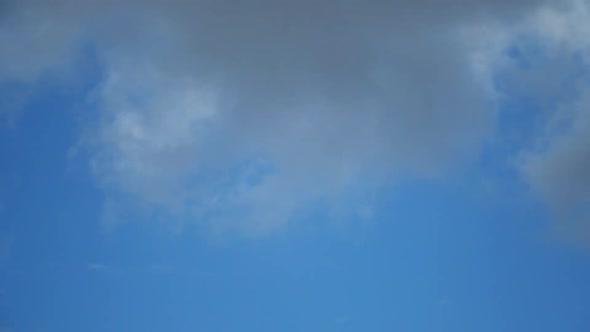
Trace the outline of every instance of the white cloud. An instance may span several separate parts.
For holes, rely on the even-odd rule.
[[[189,77],[172,77],[148,65],[126,64],[112,69],[99,91],[101,106],[104,112],[95,143],[98,150],[93,165],[97,175],[108,185],[119,186],[126,192],[142,195],[150,202],[165,203],[171,206],[177,201],[185,200],[184,182],[190,173],[199,171],[195,153],[207,132],[207,127],[216,111],[216,96]]]

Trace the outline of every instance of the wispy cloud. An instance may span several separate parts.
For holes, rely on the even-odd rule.
[[[86,265],[89,270],[100,271],[108,271],[112,269],[109,265],[98,263],[90,263]]]

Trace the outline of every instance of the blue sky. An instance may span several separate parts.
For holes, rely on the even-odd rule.
[[[429,1],[313,2],[187,3],[168,5],[156,0],[74,4],[64,0],[54,2],[8,1],[0,10],[0,332],[149,331],[588,331],[590,299],[589,199],[590,103],[588,91],[590,4],[584,1],[450,1],[444,5]]]

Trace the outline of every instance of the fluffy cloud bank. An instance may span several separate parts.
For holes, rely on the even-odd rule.
[[[421,1],[269,1],[237,2],[218,1],[174,2],[151,1],[103,2],[52,2],[20,1],[5,5],[0,38],[2,42],[1,79],[33,80],[49,68],[64,64],[80,44],[93,44],[105,72],[92,95],[102,113],[91,138],[92,166],[98,181],[109,194],[185,218],[223,227],[235,227],[252,232],[265,232],[284,225],[294,214],[315,202],[359,202],[350,212],[363,211],[363,197],[347,198],[354,193],[369,191],[378,183],[390,182],[400,175],[435,176],[464,159],[476,156],[480,143],[494,132],[497,92],[494,81],[498,67],[507,65],[506,50],[522,35],[545,39],[550,46],[569,54],[578,52],[584,40],[567,15],[583,20],[587,14],[584,2],[555,3],[548,1]],[[582,142],[574,149],[567,140],[583,141],[586,131],[581,126],[587,113],[581,105],[572,126],[545,149],[526,152],[521,167],[525,177],[542,198],[554,203],[561,187],[587,171],[563,172],[564,163],[578,165],[588,145]],[[589,186],[579,182],[580,190],[572,190],[572,201],[582,202]]]

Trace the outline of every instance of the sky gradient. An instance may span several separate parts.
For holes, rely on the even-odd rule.
[[[314,1],[70,1],[0,0],[0,332],[149,331],[376,331],[440,332],[449,331],[590,331],[590,85],[590,3],[584,0]]]

